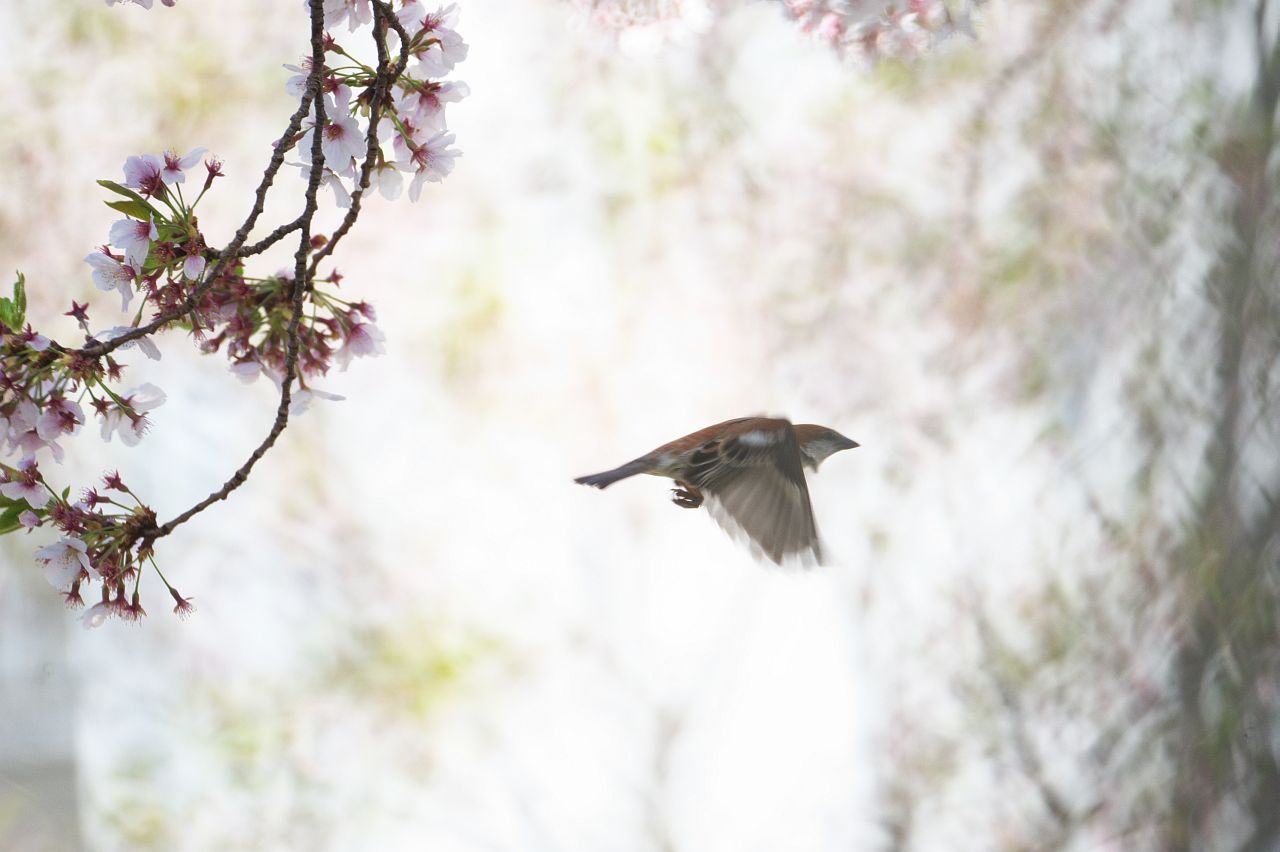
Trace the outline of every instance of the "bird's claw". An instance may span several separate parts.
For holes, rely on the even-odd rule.
[[[683,508],[695,509],[701,506],[704,498],[698,490],[683,488],[672,488],[672,503]]]

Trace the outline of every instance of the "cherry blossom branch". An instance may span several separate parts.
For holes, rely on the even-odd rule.
[[[290,120],[282,137],[277,141],[275,150],[255,192],[255,200],[250,212],[225,249],[218,253],[217,262],[204,278],[190,293],[178,308],[160,314],[148,323],[107,341],[91,341],[77,351],[80,355],[91,358],[103,356],[129,343],[155,333],[170,322],[190,314],[226,268],[242,255],[240,248],[252,230],[265,207],[265,200],[290,146],[286,143],[297,134],[309,108],[309,97],[304,97]],[[295,222],[282,226],[260,244],[255,244],[257,254],[301,224],[300,216]],[[306,83],[308,93],[319,91],[323,62],[323,51]]]
[[[246,461],[223,486],[195,505],[146,535],[146,545],[166,535],[215,503],[224,500],[247,480],[254,466],[273,446],[288,424],[293,382],[296,376],[299,328],[305,291],[311,289],[318,262],[354,222],[360,212],[359,199],[369,184],[369,174],[378,149],[378,116],[389,94],[391,83],[402,74],[408,62],[409,38],[387,4],[374,0],[375,40],[378,58],[378,73],[372,89],[366,152],[359,185],[352,195],[352,207],[344,218],[341,228],[307,266],[307,255],[311,249],[311,227],[317,207],[317,196],[324,165],[324,155],[321,147],[322,133],[316,132],[312,142],[312,167],[306,192],[306,206],[296,222],[301,232],[295,259],[295,275],[291,293],[292,313],[289,324],[287,353],[279,403],[273,424],[267,435]],[[313,25],[312,44],[314,69],[323,66],[323,30],[319,23],[322,0],[311,0]],[[390,22],[401,38],[400,55],[394,67],[388,64],[384,22]],[[317,80],[314,95],[317,129],[325,125],[324,103]]]
[[[102,599],[84,614],[85,626],[96,626],[112,616],[134,621],[145,614],[139,599],[140,574],[149,563],[174,598],[179,615],[191,611],[191,602],[174,591],[154,559],[154,543],[239,488],[310,399],[334,397],[307,385],[336,365],[345,370],[352,358],[384,351],[373,306],[341,297],[334,286],[317,286],[316,270],[358,219],[366,190],[376,181],[383,197],[398,197],[405,172],[413,175],[408,194],[416,202],[424,184],[445,179],[459,156],[445,122],[444,105],[468,94],[464,82],[443,79],[467,54],[467,44],[453,28],[455,5],[428,12],[419,0],[402,0],[397,12],[387,0],[308,0],[311,50],[285,88],[300,100],[263,173],[249,214],[222,250],[206,246],[194,209],[223,171],[216,157],[205,161],[208,176],[193,200],[183,193],[186,171],[197,165],[206,149],[127,157],[123,183],[98,181],[115,196],[106,204],[126,217],[111,225],[108,243],[86,257],[98,289],[119,291],[124,312],[138,291],[143,298],[130,323],[91,335],[87,307],[73,302],[70,312],[88,338],[79,349],[59,345],[26,324],[25,278],[19,273],[11,299],[0,295],[0,451],[23,454],[15,466],[0,461],[0,534],[52,526],[62,539],[36,551],[36,559],[70,605],[83,606],[81,586],[99,583]],[[216,491],[165,523],[113,472],[77,499],[47,483],[35,454],[64,458],[59,439],[78,433],[87,421],[82,401],[101,419],[102,437],[136,445],[150,428],[148,412],[164,402],[164,393],[148,383],[124,392],[116,387],[125,368],[111,357],[115,350],[136,347],[149,358],[161,357],[151,335],[175,325],[187,328],[206,354],[225,348],[232,374],[247,382],[265,374],[278,384],[279,399],[270,429],[248,458]],[[265,207],[265,199],[282,165],[300,166],[307,175],[302,211],[254,243],[247,242]],[[297,233],[293,271],[253,278],[242,261]],[[352,32],[371,23],[378,61],[372,69],[350,54],[325,28],[346,23]],[[314,231],[321,185],[333,189],[336,205],[349,209],[329,239]],[[391,62],[387,40],[393,30],[399,40],[397,59]],[[335,286],[341,277],[335,269],[323,282]],[[301,163],[285,163],[288,152],[296,151]],[[393,154],[380,148],[388,134]],[[344,59],[326,66],[330,52]]]
[[[314,254],[308,272],[309,281],[313,279],[320,262],[332,253],[340,241],[350,230],[361,210],[364,193],[370,184],[370,176],[379,147],[377,115],[383,98],[387,95],[391,81],[400,78],[408,64],[410,39],[405,29],[396,18],[389,5],[381,0],[374,0],[375,29],[387,24],[396,31],[400,41],[399,55],[395,66],[388,69],[385,36],[381,33],[374,35],[378,53],[378,75],[373,86],[371,113],[374,117],[368,127],[366,153],[356,188],[352,193],[352,204],[340,225],[329,238],[328,242]]]
[[[293,382],[296,374],[300,324],[308,253],[310,249],[311,226],[318,208],[317,195],[324,170],[323,131],[326,121],[324,98],[319,81],[324,62],[323,0],[309,0],[311,20],[311,42],[313,69],[308,78],[303,108],[309,98],[314,106],[316,119],[316,131],[313,135],[311,149],[312,164],[305,194],[304,210],[298,218],[299,243],[295,256],[295,275],[291,293],[291,314],[287,336],[287,353],[279,403],[273,424],[267,435],[246,461],[222,486],[207,497],[169,521],[142,535],[141,547],[148,551],[156,539],[165,536],[213,504],[225,499],[246,481],[255,465],[274,445],[288,424]],[[380,51],[385,50],[379,39]],[[377,121],[370,121],[371,129]]]

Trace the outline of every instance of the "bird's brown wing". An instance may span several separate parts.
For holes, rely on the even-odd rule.
[[[821,562],[821,550],[803,470],[798,442],[793,429],[784,421],[770,421],[772,428],[751,430],[705,444],[692,453],[690,460],[694,468],[690,481],[708,496],[707,508],[718,523],[732,536],[746,538],[757,552],[780,564],[789,557],[797,556],[803,561]]]

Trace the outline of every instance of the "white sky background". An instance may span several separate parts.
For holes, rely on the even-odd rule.
[[[955,98],[902,102],[892,88],[841,66],[766,3],[745,4],[670,43],[634,40],[621,51],[559,2],[464,2],[460,28],[472,51],[457,73],[474,95],[449,111],[464,156],[446,184],[428,186],[419,205],[375,199],[337,254],[345,291],[375,303],[389,352],[320,384],[347,397],[298,418],[244,488],[161,543],[158,555],[172,582],[198,604],[196,617],[177,624],[158,585],[144,583],[149,619],[86,632],[66,613],[67,654],[48,663],[74,673],[79,820],[91,849],[854,850],[883,843],[878,799],[902,737],[963,733],[948,677],[975,652],[960,597],[971,585],[1010,595],[1091,556],[1090,537],[1063,533],[1086,510],[1041,437],[1048,414],[1012,403],[1000,382],[1007,352],[991,340],[961,374],[945,363],[948,323],[937,306],[937,270],[903,270],[893,249],[954,196],[962,178],[950,137],[965,109]],[[93,179],[116,178],[127,154],[209,146],[228,172],[201,208],[211,244],[228,239],[289,110],[283,68],[306,49],[300,4],[223,0],[150,11],[67,1],[0,6],[5,63],[30,82],[3,130],[0,267],[26,271],[38,329],[73,340],[66,303],[90,295],[95,326],[116,325],[114,296],[93,292],[81,258],[114,220]],[[809,574],[764,570],[699,512],[676,511],[661,480],[631,480],[600,494],[571,482],[708,423],[756,412],[833,425],[865,446],[830,460],[810,485],[832,565]],[[159,366],[132,357],[132,376],[169,392],[149,439],[133,450],[82,436],[70,485],[114,468],[167,519],[215,488],[259,440],[274,410],[269,386],[241,387],[219,357],[200,359],[174,334]],[[921,848],[965,848],[999,819],[986,795],[986,769],[977,761],[925,814]],[[46,535],[4,542],[3,594],[35,605],[52,594],[26,556]],[[993,2],[991,56],[1016,54],[1023,23]],[[292,216],[294,197],[276,194],[264,222]]]

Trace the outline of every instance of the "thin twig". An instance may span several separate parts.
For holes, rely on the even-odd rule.
[[[291,291],[292,313],[287,332],[287,350],[279,404],[273,424],[267,435],[242,466],[218,490],[179,515],[142,537],[144,547],[164,536],[214,503],[224,499],[245,482],[254,466],[271,448],[287,426],[292,395],[292,386],[296,371],[303,297],[306,291],[307,255],[310,250],[310,227],[317,209],[317,195],[324,168],[322,144],[326,116],[320,80],[324,65],[323,0],[309,0],[311,20],[312,71],[308,78],[303,108],[309,99],[315,106],[315,131],[312,138],[312,165],[306,190],[304,210],[299,218],[299,244],[295,256],[295,273]]]
[[[378,130],[379,114],[392,82],[399,79],[408,63],[409,38],[407,33],[396,17],[389,5],[381,0],[374,0],[375,26],[375,41],[378,53],[378,67],[377,76],[372,86],[373,92],[370,104],[370,121],[366,138],[367,144],[365,157],[357,185],[352,194],[351,206],[340,225],[329,238],[328,242],[313,255],[309,269],[308,280],[313,280],[320,262],[332,253],[338,243],[351,228],[360,212],[364,193],[370,184],[370,176],[379,147]],[[396,31],[400,41],[399,55],[395,66],[388,67],[385,35],[381,26],[384,21]]]
[[[75,351],[80,355],[92,358],[101,357],[128,343],[154,333],[165,325],[190,313],[226,269],[238,258],[259,253],[301,225],[301,217],[293,222],[279,227],[268,237],[243,252],[241,248],[265,207],[265,199],[290,147],[289,141],[296,136],[307,113],[313,87],[319,92],[323,63],[322,52],[319,66],[310,72],[306,85],[307,95],[302,98],[298,108],[291,117],[285,131],[276,143],[274,151],[255,193],[254,206],[225,249],[210,253],[216,256],[217,260],[205,277],[188,295],[179,306],[156,316],[151,322],[133,329],[109,341],[92,341]]]

